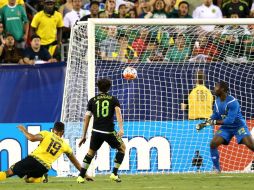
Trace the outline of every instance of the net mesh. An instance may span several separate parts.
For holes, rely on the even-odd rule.
[[[71,44],[76,44],[70,46],[69,50],[65,84],[64,91],[64,95],[62,108],[61,119],[65,124],[65,138],[68,139],[71,146],[76,153],[76,141],[82,136],[83,122],[84,114],[86,110],[86,106],[88,99],[88,86],[87,81],[88,75],[87,70],[88,66],[87,59],[87,50],[88,46],[87,39],[87,25],[76,25],[74,30],[72,32]],[[58,169],[58,174],[63,175],[71,173],[73,174],[77,172],[77,170],[71,164],[70,171],[63,171],[60,165]]]
[[[95,79],[106,77],[112,79],[112,87],[110,93],[119,99],[123,115],[125,132],[123,139],[127,147],[125,159],[120,169],[122,173],[132,174],[137,173],[157,173],[211,171],[213,166],[211,161],[209,144],[217,128],[208,127],[200,132],[196,132],[195,125],[205,119],[209,112],[206,101],[216,82],[223,80],[229,82],[230,94],[238,99],[244,116],[247,121],[249,129],[253,129],[253,96],[254,48],[253,43],[254,31],[251,26],[239,25],[216,26],[212,32],[207,32],[199,26],[193,26],[169,25],[165,26],[143,25],[105,25],[101,24],[95,26]],[[88,88],[87,80],[88,74],[87,49],[88,45],[87,26],[85,22],[74,27],[70,48],[66,80],[62,119],[67,125],[66,138],[70,139],[71,144],[75,150],[77,139],[81,137],[82,123],[86,109]],[[221,146],[219,150],[222,170],[226,172],[239,171],[250,171],[253,167],[253,154],[242,145],[237,145],[234,137],[229,146]],[[98,152],[95,163],[96,173],[109,173],[114,165],[113,160],[115,152],[105,144]],[[208,90],[196,93],[196,104],[200,105],[193,108],[189,106],[190,94],[197,84],[199,74]],[[123,78],[122,74],[127,65],[135,68],[138,74],[137,79],[127,80]],[[197,109],[206,114],[201,116],[196,113]],[[85,152],[76,151],[81,157],[85,156]],[[194,113],[195,118],[190,119],[190,113]]]

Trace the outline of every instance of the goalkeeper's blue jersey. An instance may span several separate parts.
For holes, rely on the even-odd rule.
[[[221,101],[221,100],[218,96],[216,99],[214,104],[213,113],[211,117],[211,119],[216,120],[223,120],[223,122],[222,126],[233,127],[237,127],[246,126],[246,122],[242,115],[239,103],[237,99],[230,95],[228,95],[225,101]]]

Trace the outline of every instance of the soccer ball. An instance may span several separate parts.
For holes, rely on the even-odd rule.
[[[123,75],[124,79],[128,80],[132,80],[137,78],[137,70],[134,68],[129,66],[125,68],[123,72]]]

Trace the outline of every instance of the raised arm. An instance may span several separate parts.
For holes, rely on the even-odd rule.
[[[43,137],[39,134],[34,135],[28,132],[26,128],[22,125],[19,125],[17,128],[24,134],[29,141],[33,142],[38,141],[42,141],[43,139]]]

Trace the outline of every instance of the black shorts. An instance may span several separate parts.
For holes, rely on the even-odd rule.
[[[31,177],[38,178],[44,176],[42,175],[48,172],[48,169],[38,161],[34,158],[31,156],[27,156],[27,157],[18,162],[11,167],[12,171],[13,171],[14,175],[18,175],[21,178],[23,178],[26,174],[28,178]]]
[[[109,144],[111,148],[116,149],[120,147],[123,143],[123,142],[121,138],[122,137],[118,137],[116,132],[114,130],[114,132],[110,134],[106,134],[93,131],[92,130],[92,134],[90,144],[90,149],[94,150],[92,151],[96,151],[100,148],[104,141],[105,141]]]

